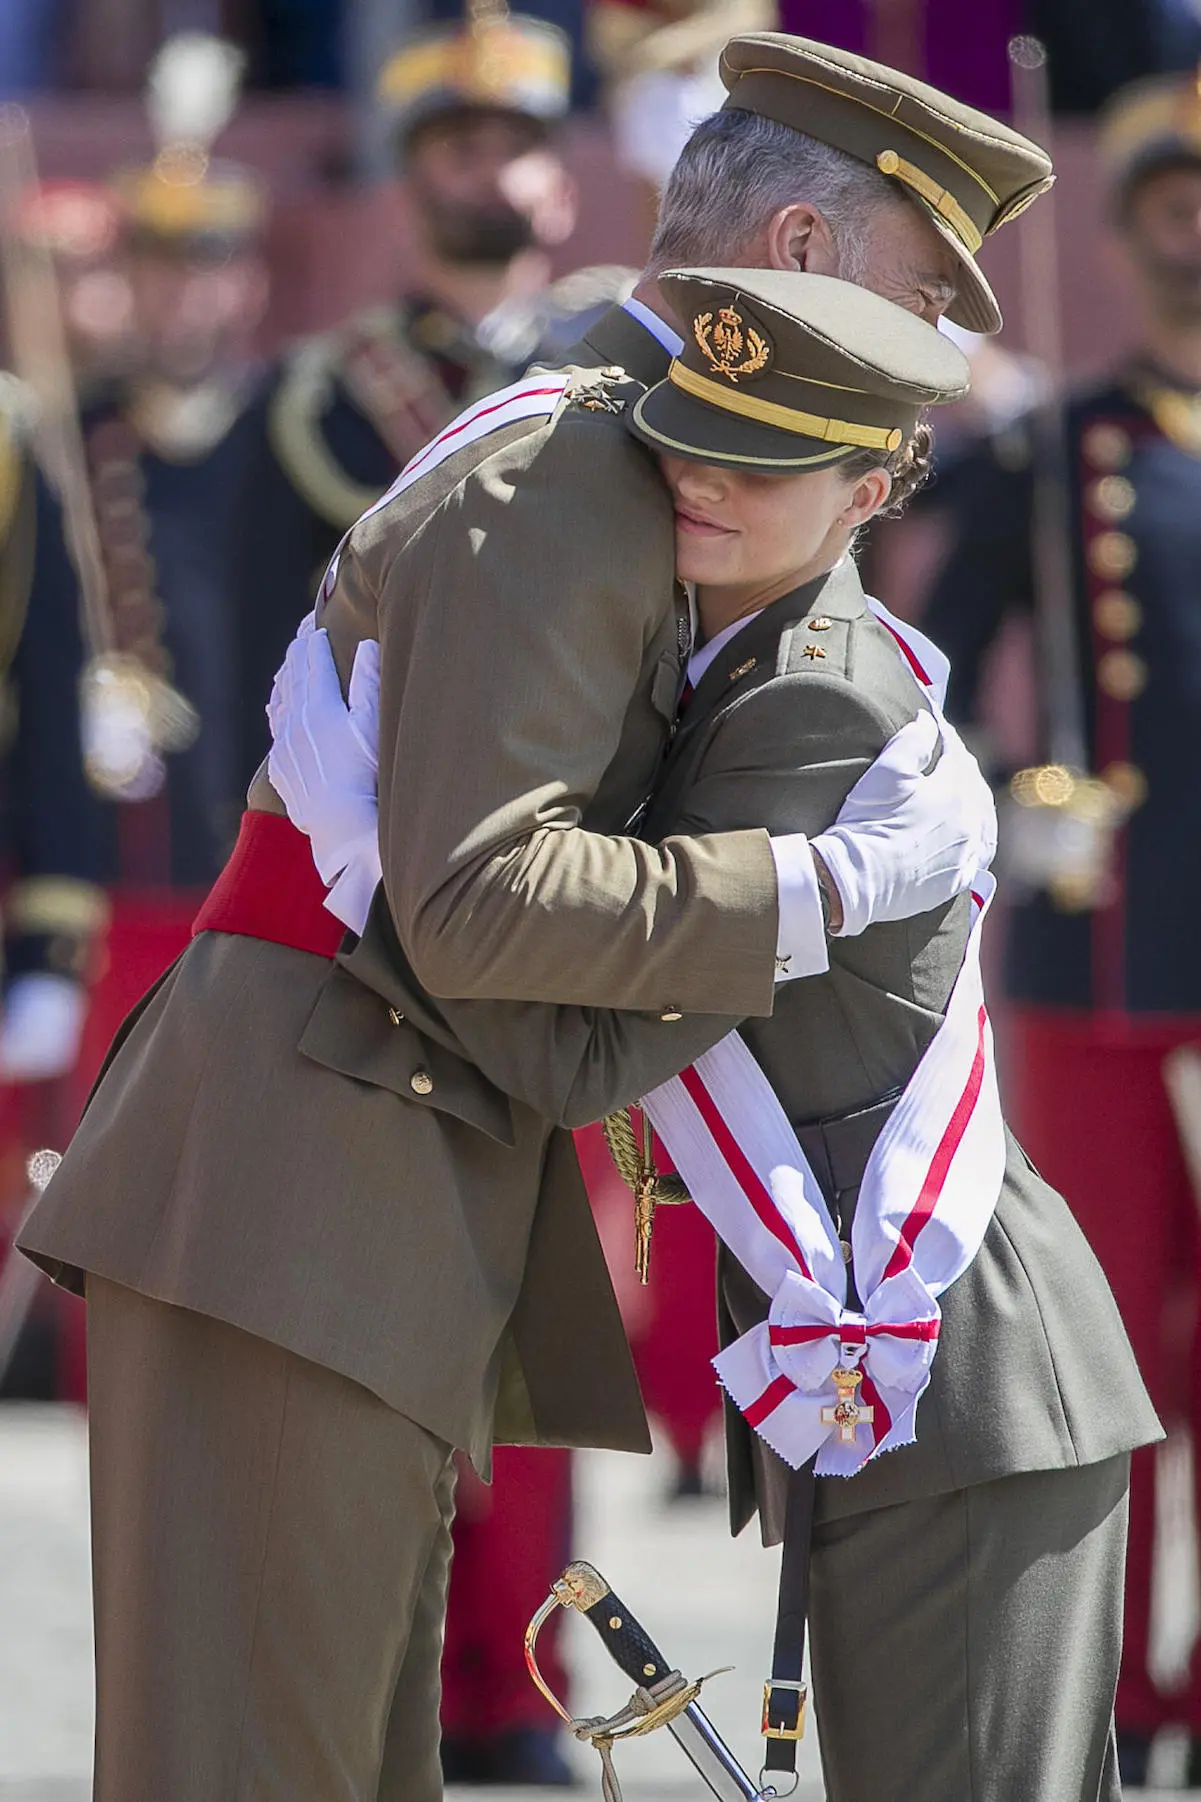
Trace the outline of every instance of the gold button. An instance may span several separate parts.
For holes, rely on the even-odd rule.
[[[1083,450],[1086,459],[1095,469],[1112,472],[1126,467],[1130,461],[1132,453],[1132,442],[1129,435],[1122,427],[1109,423],[1097,423],[1086,432],[1083,439]]]
[[[1114,650],[1108,652],[1100,659],[1097,670],[1098,684],[1106,695],[1118,701],[1128,702],[1137,698],[1145,689],[1148,676],[1147,666],[1142,659],[1129,650]]]
[[[682,1014],[678,1009],[669,1006],[662,1011],[660,1017],[661,1021],[665,1023],[675,1023],[681,1020]]]
[[[1139,604],[1131,595],[1120,589],[1114,588],[1103,591],[1094,603],[1093,616],[1097,628],[1102,636],[1121,642],[1131,639],[1140,629],[1142,622],[1142,610]]]
[[[1148,788],[1147,779],[1143,771],[1129,762],[1116,761],[1106,766],[1101,775],[1101,779],[1128,812],[1134,812],[1146,798]]]
[[[616,1631],[620,1630],[624,1624],[621,1616],[614,1615],[609,1618],[609,1626],[611,1630]]]
[[[410,1079],[410,1086],[414,1093],[421,1096],[428,1096],[434,1090],[434,1081],[429,1072],[423,1069],[417,1069]]]
[[[655,1675],[657,1667],[654,1663],[646,1663],[643,1667],[643,1674],[648,1677]]]
[[[392,1025],[398,1027],[404,1022],[404,1015],[393,1006],[389,1006],[388,1011],[388,1016]]]
[[[852,1248],[849,1242],[842,1240],[840,1246],[844,1263],[850,1265],[852,1258]]]
[[[828,616],[818,616],[811,619],[807,622],[807,626],[810,631],[821,632],[831,629],[832,621]]]
[[[1130,514],[1136,503],[1136,490],[1128,479],[1119,475],[1107,475],[1092,483],[1087,492],[1088,505],[1094,514],[1108,523],[1119,523]]]
[[[1097,535],[1088,546],[1088,561],[1094,572],[1108,581],[1121,582],[1133,571],[1138,559],[1137,545],[1129,535],[1116,531],[1107,531]]]

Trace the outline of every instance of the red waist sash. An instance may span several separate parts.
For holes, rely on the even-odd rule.
[[[242,818],[238,839],[226,865],[193,922],[192,935],[211,930],[261,939],[332,959],[340,947],[346,929],[323,905],[326,890],[313,862],[309,840],[285,816],[249,809]]]

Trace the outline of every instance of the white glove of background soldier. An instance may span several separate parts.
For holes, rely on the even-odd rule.
[[[79,1052],[87,1010],[87,994],[82,984],[72,978],[49,972],[33,972],[13,978],[6,995],[0,1029],[0,1081],[19,1083],[46,1081],[66,1074],[74,1067]]]

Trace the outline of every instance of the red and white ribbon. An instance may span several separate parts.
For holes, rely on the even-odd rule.
[[[859,1190],[849,1242],[861,1311],[848,1307],[847,1266],[824,1195],[781,1104],[744,1041],[735,1033],[642,1102],[696,1203],[770,1301],[769,1318],[719,1354],[714,1363],[720,1379],[750,1424],[795,1469],[816,1456],[819,1475],[852,1475],[871,1457],[914,1441],[918,1403],[927,1386],[942,1320],[937,1297],[970,1267],[994,1213],[1004,1172],[1005,1142],[993,1047],[980,970],[981,929],[996,886],[991,874],[981,871],[973,895],[973,918],[963,961],[944,1019],[872,1149]],[[947,661],[928,641],[872,603],[872,610],[894,637],[937,710],[945,687]],[[833,1421],[836,1366],[858,1370],[860,1423],[849,1431]]]

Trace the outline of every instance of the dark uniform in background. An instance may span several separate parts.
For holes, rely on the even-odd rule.
[[[120,1019],[187,943],[196,908],[228,853],[249,774],[242,718],[263,703],[251,683],[246,652],[249,626],[241,614],[232,573],[241,550],[242,499],[252,466],[254,422],[248,408],[256,376],[249,349],[265,300],[265,276],[258,252],[266,206],[257,178],[240,166],[211,162],[191,145],[165,146],[151,168],[126,172],[116,179],[126,207],[128,273],[133,298],[136,368],[93,397],[82,416],[85,456],[117,649],[175,686],[195,713],[190,741],[164,754],[161,786],[143,798],[114,800],[96,792],[82,836],[90,840],[95,878],[110,891],[112,917],[86,1026],[78,1076],[81,1102]],[[31,618],[53,610],[42,602],[42,585],[73,580],[61,555],[55,572],[49,546],[43,568],[40,547]]]
[[[83,774],[78,695],[81,653],[76,589],[63,552],[61,511],[33,457],[38,403],[30,392],[6,379],[0,405],[0,722],[0,881],[3,885],[4,960],[0,1018],[0,1215],[19,1211],[25,1200],[27,1156],[40,1145],[64,1145],[76,1121],[71,1073],[78,1057],[93,953],[107,918],[107,899],[97,882],[90,825],[91,800]],[[58,277],[66,353],[77,388],[84,395],[118,366],[127,348],[128,292],[114,265],[120,239],[120,208],[101,183],[82,180],[36,182],[22,197],[8,224],[27,254],[46,258]],[[79,1396],[83,1389],[81,1312],[64,1298],[40,1295],[0,1374],[0,1394],[45,1399],[61,1393]],[[30,607],[36,548],[37,594]]]
[[[84,469],[106,579],[108,616],[116,651],[184,695],[195,719],[189,742],[163,756],[161,786],[138,799],[116,798],[91,780],[79,686],[91,659],[59,501],[41,474],[29,473],[30,583],[9,672],[11,731],[5,762],[5,844],[10,885],[5,910],[5,1005],[0,1037],[0,1071],[22,1083],[21,1113],[38,1112],[32,1142],[65,1145],[118,1023],[187,943],[194,913],[228,853],[250,775],[241,718],[262,699],[251,693],[231,571],[254,434],[246,407],[256,375],[248,354],[265,282],[257,250],[265,208],[258,181],[245,170],[208,160],[207,145],[165,143],[151,168],[123,172],[102,198],[121,235],[109,262],[67,255],[72,228],[81,236],[87,203],[101,200],[78,184],[41,193],[36,211],[58,265],[67,343],[80,400]],[[61,1396],[82,1401],[85,1384],[81,1310],[63,1311],[49,1381]],[[28,1150],[31,1133],[26,1123],[12,1142]]]
[[[1201,693],[1201,363],[1190,378],[1164,366],[1164,344],[1201,342],[1201,113],[1192,83],[1120,104],[1110,128],[1119,221],[1144,294],[1148,340],[1158,348],[1133,355],[1067,406],[1076,643],[1091,765],[1130,811],[1114,845],[1107,889],[1094,909],[1067,910],[1039,891],[1012,911],[1004,968],[1011,1009],[1009,1090],[1016,1128],[1044,1177],[1066,1193],[1106,1271],[1157,1410],[1201,1433],[1201,1342],[1181,1318],[1195,1318],[1201,1270],[1197,1207],[1164,1077],[1164,1058],[1174,1047],[1201,1042],[1201,766],[1195,752]],[[949,710],[959,721],[973,720],[989,650],[1008,614],[1033,607],[1032,511],[1035,478],[1031,432],[1020,422],[965,458],[946,484],[956,535],[922,622],[953,660]],[[1124,1660],[1116,1704],[1123,1772],[1129,1788],[1145,1781],[1150,1741],[1161,1725],[1182,1724],[1192,1737],[1191,1775],[1201,1782],[1201,1655],[1178,1690],[1166,1694],[1150,1669],[1156,1455],[1147,1449],[1134,1453]],[[1164,206],[1186,208],[1185,242],[1139,238],[1147,223],[1132,210],[1162,177],[1188,183],[1183,193],[1162,192]]]

